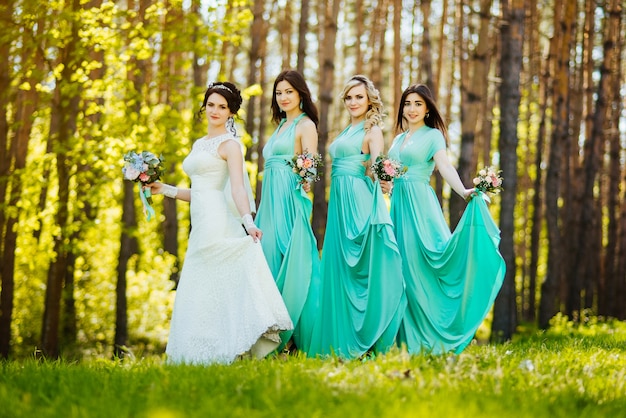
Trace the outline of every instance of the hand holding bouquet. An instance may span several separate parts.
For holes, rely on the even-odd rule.
[[[389,158],[389,156],[384,154],[380,154],[376,159],[374,163],[371,167],[377,178],[384,181],[390,181],[396,178],[403,176],[407,172],[408,168],[396,160]]]
[[[319,168],[323,166],[323,157],[318,153],[311,153],[306,150],[300,154],[294,155],[290,161],[286,163],[293,168],[293,172],[299,175],[301,179],[300,184],[311,183],[320,180],[320,173]]]
[[[143,185],[151,183],[160,179],[164,172],[163,164],[164,160],[161,156],[159,157],[150,152],[144,151],[139,154],[133,151],[125,153],[123,159],[125,163],[122,169],[124,179],[139,183],[139,192],[147,219],[150,220],[151,216],[155,214],[151,206],[152,203],[151,193],[150,188],[143,190]]]

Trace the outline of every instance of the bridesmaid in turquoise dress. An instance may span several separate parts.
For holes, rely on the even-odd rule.
[[[367,78],[357,75],[350,79],[344,89],[342,97],[352,122],[330,145],[329,152],[333,160],[327,222],[321,261],[322,284],[318,319],[315,326],[309,355],[335,355],[345,358],[358,358],[369,352],[383,352],[393,346],[406,306],[401,260],[388,211],[378,184],[374,183],[365,173],[370,159],[374,159],[382,152],[384,145],[382,131],[379,125],[382,121],[382,104],[378,92]]]
[[[272,103],[273,121],[279,125],[262,150],[265,161],[261,198],[256,220],[257,224],[264,232],[262,243],[264,253],[295,327],[293,331],[287,331],[281,334],[282,344],[279,349],[295,347],[304,351],[308,350],[313,325],[317,312],[319,277],[319,255],[316,239],[312,231],[310,222],[312,203],[307,193],[310,189],[310,183],[300,184],[300,178],[287,163],[297,153],[307,152],[316,153],[318,138],[317,132],[318,112],[312,101],[309,89],[302,75],[296,71],[287,70],[279,74],[274,83]]]
[[[405,344],[410,353],[460,353],[471,341],[478,328],[490,310],[501,287],[505,272],[505,263],[499,251],[500,232],[492,218],[481,193],[473,189],[466,189],[447,157],[446,148],[446,127],[429,90],[425,85],[414,85],[403,91],[396,123],[397,130],[407,129],[395,138],[388,155],[408,167],[407,173],[391,182],[380,182],[384,192],[392,190],[391,205],[391,216],[402,257],[408,305],[398,338],[400,343]],[[430,184],[430,178],[435,166],[454,191],[464,199],[471,199],[456,229],[452,234],[445,220],[438,200]]]

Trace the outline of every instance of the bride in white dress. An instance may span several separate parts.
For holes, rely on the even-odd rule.
[[[206,91],[200,114],[205,111],[208,122],[208,134],[194,143],[191,151],[182,164],[191,181],[191,189],[184,189],[157,182],[148,185],[153,193],[190,202],[191,231],[174,305],[169,338],[166,351],[169,362],[194,364],[229,363],[242,356],[264,357],[278,347],[281,341],[278,333],[294,328],[259,243],[263,233],[254,225],[250,211],[251,205],[244,182],[243,157],[240,144],[233,133],[232,118],[243,102],[239,91],[232,83],[212,83]],[[225,188],[231,190],[232,200],[242,219],[233,214]]]

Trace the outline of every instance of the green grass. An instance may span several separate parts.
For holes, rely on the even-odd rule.
[[[411,356],[399,351],[361,361],[308,359],[298,356],[270,358],[261,361],[247,360],[228,366],[193,367],[167,365],[158,357],[122,362],[96,359],[75,363],[30,360],[0,363],[0,417],[141,417],[162,418],[191,417],[475,417],[626,417],[626,324],[618,322],[589,324],[579,327],[562,320],[556,322],[549,333],[536,332],[502,345],[471,346],[460,356]]]

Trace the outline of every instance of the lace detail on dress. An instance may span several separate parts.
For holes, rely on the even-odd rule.
[[[175,300],[167,349],[168,361],[176,363],[230,363],[239,356],[249,351],[254,357],[262,357],[278,347],[281,341],[277,333],[293,329],[293,325],[265,258],[261,246],[245,234],[240,222],[231,211],[224,189],[229,173],[227,162],[216,155],[219,144],[230,139],[236,139],[231,133],[208,139],[195,140],[192,150],[183,163],[183,167],[192,180],[190,211],[192,228]]]
[[[207,152],[214,156],[218,156],[217,150],[220,144],[227,140],[231,139],[236,140],[232,133],[227,133],[211,138],[204,137],[197,140],[193,145],[193,149],[200,151]]]

